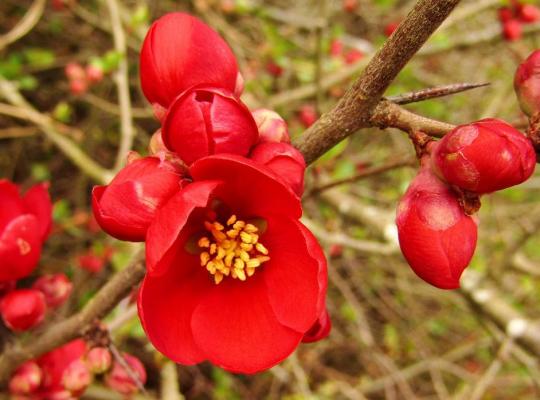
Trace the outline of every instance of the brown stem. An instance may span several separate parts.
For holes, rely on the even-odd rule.
[[[332,110],[326,113],[312,126],[306,131],[300,140],[296,141],[295,145],[304,155],[307,163],[310,163],[345,138],[361,128],[368,126],[373,112],[386,89],[401,70],[446,18],[459,2],[459,0],[419,0],[413,9],[390,38],[371,60],[362,74],[353,84]]]
[[[488,86],[491,83],[482,83],[478,84],[468,83],[460,83],[456,84],[453,84],[424,89],[412,92],[385,98],[394,103],[401,105],[437,98],[459,93],[477,88]]]

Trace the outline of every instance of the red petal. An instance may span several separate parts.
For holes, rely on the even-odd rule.
[[[23,214],[25,214],[24,206],[21,200],[18,186],[5,179],[1,179],[0,182],[0,231],[14,218]]]
[[[263,279],[256,274],[245,282],[227,279],[206,293],[202,300],[193,313],[191,325],[195,342],[204,353],[209,361],[229,371],[241,373],[255,373],[270,368],[280,362],[293,352],[302,338],[302,334],[284,326],[277,321],[267,296]]]
[[[216,195],[226,203],[230,205],[234,205],[234,209],[240,211],[246,216],[257,216],[265,218],[269,215],[279,215],[299,219],[302,213],[301,202],[292,190],[267,168],[243,157],[229,154],[219,154],[200,159],[191,166],[190,173],[195,180],[201,180],[214,179],[224,181],[223,185]]]
[[[173,263],[179,268],[169,268],[163,276],[155,277],[147,275],[141,287],[139,294],[138,306],[141,322],[152,344],[162,353],[175,362],[191,365],[202,361],[206,358],[194,341],[191,326],[191,320],[194,309],[198,304],[202,295],[208,290],[212,290],[215,286],[205,268],[200,266],[198,258],[185,252],[179,252]],[[184,271],[186,264],[190,265],[189,274]]]
[[[331,328],[331,322],[328,311],[325,308],[314,324],[310,329],[304,336],[302,340],[303,343],[308,343],[315,342],[321,340],[325,338],[329,335]]]
[[[257,272],[262,274],[267,288],[269,302],[279,322],[299,332],[304,333],[312,326],[320,313],[318,309],[320,303],[324,301],[325,290],[321,293],[319,289],[319,264],[317,259],[309,253],[307,243],[300,223],[294,220],[272,217],[267,219],[267,230],[260,240],[269,250],[270,261],[262,265],[264,270]]]
[[[203,182],[195,182],[187,186],[175,195],[161,208],[157,212],[154,220],[148,229],[146,240],[146,258],[147,270],[149,274],[162,274],[173,261],[176,253],[180,253],[185,252],[184,243],[194,231],[189,226],[185,230],[189,218],[197,208],[203,208],[207,206],[212,194],[221,183],[216,181],[205,181]]]
[[[5,228],[0,237],[0,260],[2,260],[0,268],[0,281],[6,281],[23,278],[29,275],[36,266],[39,260],[41,251],[41,238],[38,221],[34,215],[26,214],[12,220]]]
[[[48,184],[42,183],[33,186],[27,191],[23,198],[23,201],[27,210],[36,217],[40,226],[40,231],[42,240],[45,240],[50,232],[52,225],[52,206],[48,190]]]

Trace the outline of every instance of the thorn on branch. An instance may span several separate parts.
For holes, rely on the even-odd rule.
[[[492,83],[487,82],[485,83],[460,83],[447,85],[424,89],[399,95],[386,98],[386,100],[393,102],[400,105],[408,104],[451,95],[482,87],[488,86]]]

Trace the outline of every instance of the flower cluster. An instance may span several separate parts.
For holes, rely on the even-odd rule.
[[[513,41],[521,39],[523,32],[523,24],[531,24],[540,21],[540,9],[536,6],[532,4],[522,3],[518,0],[511,0],[508,6],[501,7],[498,11],[499,20],[502,26],[503,37],[508,41]]]
[[[158,350],[176,362],[190,365],[206,360],[233,372],[252,373],[269,368],[286,358],[301,342],[318,340],[328,335],[330,323],[324,302],[327,282],[325,257],[315,238],[300,222],[305,162],[301,154],[291,145],[285,121],[272,110],[257,110],[252,113],[240,99],[243,83],[234,55],[222,38],[200,20],[184,13],[172,13],[162,17],[152,25],[143,43],[140,62],[142,88],[162,125],[150,142],[150,156],[129,155],[127,166],[119,172],[109,185],[95,187],[93,191],[93,208],[97,221],[106,232],[122,240],[146,242],[147,273],[139,293],[138,304],[140,319],[150,340]]]
[[[479,206],[479,196],[520,184],[531,176],[535,168],[536,156],[530,141],[522,134],[506,122],[495,119],[485,119],[474,123],[458,126],[439,141],[428,145],[428,154],[422,158],[420,171],[407,190],[398,207],[396,220],[401,250],[414,272],[432,285],[445,289],[458,288],[460,276],[471,260],[476,246],[477,236],[477,219],[471,215]]]
[[[43,355],[37,359],[28,361],[17,368],[12,375],[9,382],[9,391],[13,399],[28,400],[62,400],[79,398],[98,375],[103,375],[104,384],[122,395],[128,396],[138,391],[138,385],[146,383],[146,372],[141,362],[134,356],[127,354],[122,354],[125,364],[113,359],[109,349],[102,347],[95,347],[91,348],[81,339],[76,339]],[[138,378],[138,383],[133,380],[134,374]],[[131,371],[126,371],[124,365],[128,366]]]
[[[24,331],[34,328],[44,320],[47,309],[54,309],[62,305],[69,296],[72,289],[72,284],[64,274],[44,275],[35,280],[31,287],[17,288],[17,281],[26,278],[32,274],[39,262],[42,246],[50,233],[52,222],[52,207],[47,188],[47,184],[37,184],[30,188],[25,194],[21,195],[19,187],[10,181],[3,179],[0,183],[0,195],[2,206],[0,213],[0,258],[2,262],[0,269],[0,314],[5,325],[13,331]]]

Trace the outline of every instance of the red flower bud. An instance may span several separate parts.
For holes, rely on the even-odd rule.
[[[111,368],[112,362],[112,356],[110,352],[107,348],[101,347],[93,347],[86,355],[86,363],[90,371],[95,374],[100,374],[105,372]]]
[[[271,60],[267,62],[266,67],[266,71],[272,76],[277,78],[278,77],[282,76],[284,71],[283,67],[278,64],[272,60]]]
[[[74,62],[69,62],[65,67],[64,71],[66,76],[70,81],[73,80],[86,80],[86,73],[84,68],[78,63]]]
[[[138,379],[140,383],[144,385],[147,377],[144,365],[135,357],[125,353],[124,352],[123,357],[130,369],[132,374],[129,374],[121,364],[117,362],[114,362],[112,370],[105,376],[105,384],[115,391],[125,395],[130,395],[138,391],[138,387],[132,377],[133,373]]]
[[[7,327],[14,331],[26,331],[40,324],[43,320],[45,315],[46,307],[45,297],[40,291],[33,289],[19,289],[11,292],[2,298],[0,305],[0,312]]]
[[[47,307],[53,308],[61,306],[69,297],[73,288],[72,284],[65,274],[61,273],[51,275],[45,275],[37,279],[34,283],[32,287],[40,291],[44,294]]]
[[[16,394],[23,395],[33,393],[38,389],[41,384],[43,376],[41,368],[33,361],[28,361],[16,369],[9,382],[9,393],[16,395]]]
[[[315,122],[318,118],[318,114],[314,106],[312,105],[305,105],[300,108],[299,113],[299,117],[302,124],[307,128],[314,124]]]
[[[342,3],[342,7],[344,11],[353,13],[357,8],[358,6],[358,1],[356,0],[343,0]]]
[[[195,17],[182,13],[171,13],[165,15],[153,23],[147,34],[142,47],[140,59],[140,75],[143,93],[151,103],[157,103],[167,108],[178,95],[193,86],[203,84],[227,89],[231,91],[235,90],[238,70],[235,58],[230,48],[216,32]]]
[[[399,21],[394,21],[396,22],[391,22],[387,24],[384,28],[384,35],[388,37],[392,35],[393,33],[398,27],[400,23]]]
[[[234,91],[234,95],[238,97],[239,97],[242,95],[244,88],[245,81],[241,73],[239,71],[238,73]]]
[[[74,95],[80,95],[85,93],[88,89],[88,80],[76,79],[74,80],[70,80],[69,82],[69,86],[70,92]]]
[[[331,56],[336,57],[340,55],[343,51],[343,42],[339,39],[336,38],[331,41],[330,46],[329,52]]]
[[[65,389],[75,394],[80,394],[88,387],[92,380],[92,375],[90,372],[88,367],[80,358],[71,362],[64,371],[62,375],[62,383]]]
[[[515,41],[521,39],[522,35],[522,25],[520,21],[513,19],[503,23],[503,37],[508,41]]]
[[[531,4],[524,4],[519,7],[519,17],[522,22],[528,23],[532,23],[536,22],[540,20],[540,9],[537,7]]]
[[[329,250],[329,256],[332,258],[338,258],[342,256],[343,252],[343,246],[339,244],[332,244]]]
[[[290,143],[290,138],[286,121],[276,112],[268,109],[257,109],[252,112],[252,115],[257,125],[259,133],[259,142],[281,142]]]
[[[89,64],[86,68],[86,74],[89,81],[95,83],[99,82],[103,79],[104,75],[104,71],[102,66],[95,64]]]
[[[346,64],[353,64],[359,61],[364,57],[364,52],[363,54],[360,50],[354,49],[351,50],[345,54],[345,60]]]
[[[211,88],[195,88],[187,91],[176,98],[169,108],[162,127],[162,135],[165,145],[172,151],[178,154],[183,161],[188,165],[200,158],[217,153],[230,153],[245,156],[258,138],[257,126],[248,108],[236,97],[230,92],[223,89]]]
[[[103,257],[96,254],[91,250],[90,250],[84,254],[79,255],[77,258],[77,263],[79,267],[88,271],[92,273],[99,273],[105,267],[106,261]]]
[[[156,210],[162,205],[176,192],[181,188],[181,174],[177,166],[171,162],[154,157],[145,157],[134,161],[122,169],[107,186],[94,186],[92,193],[92,205],[94,214],[102,229],[111,235],[121,240],[138,241],[144,241],[146,231],[154,216]]]
[[[485,119],[469,124],[458,126],[437,143],[433,150],[432,157],[437,173],[449,183],[465,190],[479,194],[489,193],[522,183],[530,177],[534,170],[536,159],[535,152],[529,140],[517,130],[502,120],[492,119]]]
[[[288,184],[299,197],[303,194],[304,186],[304,174],[306,166],[305,161],[301,153],[291,145],[286,143],[265,142],[256,146],[252,152],[250,158],[260,164],[264,165],[274,172],[278,178]]]
[[[301,342],[308,343],[315,342],[321,340],[325,338],[329,335],[331,328],[331,321],[326,307],[312,327],[306,332]]]
[[[502,7],[498,9],[498,13],[499,21],[503,23],[506,22],[507,22],[514,18],[514,14],[511,8],[507,7]]]
[[[514,79],[514,86],[522,111],[529,116],[531,116],[536,113],[540,112],[540,50],[536,50],[522,63],[518,66]]]
[[[477,226],[475,221],[462,210],[455,194],[431,172],[428,160],[424,158],[423,165],[419,173],[412,182],[398,206],[396,222],[398,230],[399,241],[402,253],[415,273],[425,281],[439,288],[446,289],[458,288],[460,276],[471,260],[476,246],[477,234]]]

